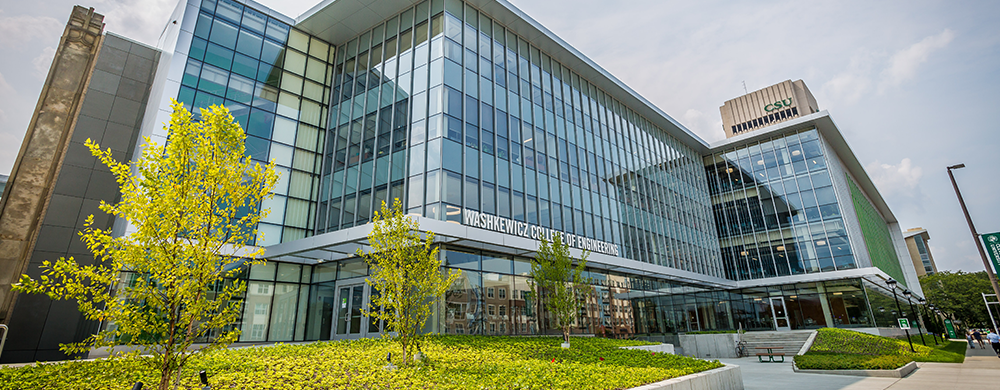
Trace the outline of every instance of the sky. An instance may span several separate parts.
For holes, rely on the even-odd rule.
[[[1000,1],[822,1],[510,0],[515,5],[709,143],[724,139],[719,108],[726,100],[787,80],[802,79],[814,94],[821,109],[827,109],[904,229],[920,226],[929,230],[931,250],[940,270],[982,271],[983,266],[945,168],[962,162],[968,167],[954,172],[979,233],[1000,232],[999,176],[1000,140],[997,114],[1000,102]],[[61,34],[75,0],[5,1],[0,2],[0,173],[10,173]],[[104,15],[107,30],[153,46],[178,0],[90,0],[88,4]],[[294,18],[316,4],[319,0],[258,0],[263,4]]]

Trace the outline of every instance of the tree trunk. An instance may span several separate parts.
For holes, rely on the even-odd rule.
[[[570,332],[568,327],[564,327],[563,330],[563,332],[564,342],[568,344],[570,341]]]
[[[166,365],[162,368],[160,381],[158,386],[158,390],[168,390],[171,380],[171,370],[169,370]]]
[[[406,336],[400,336],[401,338],[401,343],[403,347],[402,360],[401,366],[404,366],[408,365],[408,341],[409,341]]]

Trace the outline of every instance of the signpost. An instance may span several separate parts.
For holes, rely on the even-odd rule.
[[[900,329],[904,329],[906,330],[910,329],[910,325],[907,318],[899,318],[897,319]]]
[[[990,258],[995,274],[1000,274],[1000,232],[997,233],[983,234],[982,237],[986,250]]]
[[[954,325],[950,319],[945,319],[944,321],[947,332],[950,339],[957,339],[958,337],[955,331]]]

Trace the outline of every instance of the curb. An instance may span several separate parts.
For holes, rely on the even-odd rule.
[[[905,377],[914,371],[918,368],[916,363],[912,361],[901,367],[893,370],[829,370],[807,369],[799,369],[793,362],[793,371],[797,373],[819,374],[836,375],[860,376],[865,377],[877,377],[900,378]]]
[[[728,364],[723,367],[696,373],[635,387],[628,390],[743,390],[744,388],[740,367],[736,365]]]

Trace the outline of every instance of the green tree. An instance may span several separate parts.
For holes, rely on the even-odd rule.
[[[62,345],[61,349],[68,353],[80,353],[96,347],[134,346],[125,356],[151,355],[143,359],[161,374],[158,389],[167,389],[172,379],[177,387],[182,367],[195,355],[224,347],[237,340],[240,331],[232,326],[239,318],[241,296],[245,287],[236,277],[242,264],[256,264],[264,249],[245,246],[255,237],[257,223],[269,210],[255,210],[277,181],[273,163],[266,166],[251,162],[245,154],[245,134],[226,108],[217,106],[201,110],[200,120],[196,122],[182,104],[172,101],[173,111],[169,125],[169,142],[162,146],[146,137],[139,161],[127,163],[114,160],[110,149],[101,150],[99,145],[89,139],[85,142],[93,155],[110,168],[120,188],[121,200],[116,204],[101,203],[100,210],[129,222],[133,233],[115,237],[111,231],[94,228],[92,214],[80,236],[97,260],[95,265],[83,265],[70,258],[44,262],[38,280],[23,274],[15,290],[27,293],[43,293],[55,300],[76,300],[86,319],[107,322],[105,329],[79,343]],[[208,343],[199,349],[189,350],[196,341]]]
[[[583,276],[589,252],[584,251],[576,267],[573,267],[568,245],[564,243],[560,234],[555,234],[551,242],[543,237],[538,251],[531,264],[530,283],[533,297],[537,297],[536,301],[543,303],[545,308],[554,318],[556,328],[562,331],[565,344],[569,342],[570,329],[575,320],[582,301],[594,289]]]
[[[967,327],[984,327],[990,322],[981,293],[992,293],[992,287],[985,271],[971,273],[960,271],[955,272],[943,271],[934,274],[922,276],[918,279],[929,303],[933,304],[946,313],[950,313]]]
[[[460,271],[442,272],[438,247],[433,245],[434,233],[428,231],[422,240],[419,230],[419,224],[404,214],[400,200],[396,198],[390,209],[383,200],[380,211],[374,213],[372,230],[368,235],[370,251],[366,253],[359,248],[357,255],[363,257],[370,268],[370,275],[365,281],[377,294],[373,294],[370,305],[373,310],[363,310],[363,315],[384,321],[386,330],[394,333],[402,348],[402,365],[408,365],[415,349],[419,349],[419,336],[436,302],[460,275]]]

